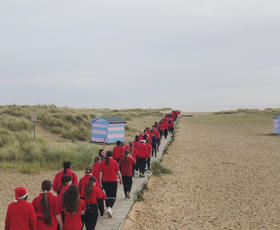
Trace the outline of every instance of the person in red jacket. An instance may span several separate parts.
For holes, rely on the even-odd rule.
[[[141,140],[140,142],[138,154],[138,161],[140,173],[140,177],[144,177],[145,168],[146,166],[147,150],[145,142],[146,142],[145,140]]]
[[[92,175],[91,176],[92,172],[92,168],[91,167],[87,167],[85,170],[85,176],[80,179],[79,183],[79,187],[80,199],[81,199],[85,200],[84,193],[84,189],[89,180],[89,179]],[[82,226],[81,230],[83,228],[85,221],[85,215],[81,215]]]
[[[83,199],[85,198],[82,196],[82,192],[85,186],[88,182],[89,178],[93,175],[91,175],[92,173],[92,169],[91,167],[87,167],[85,170],[85,176],[81,178],[79,182],[79,186],[78,189],[79,187],[80,198]]]
[[[69,187],[72,183],[72,177],[69,175],[63,175],[61,179],[61,184],[57,191],[58,197],[59,201],[60,200],[64,193]]]
[[[134,175],[135,170],[137,174],[139,169],[138,164],[138,155],[140,143],[138,137],[139,136],[135,136],[135,139],[133,143],[132,144],[131,154],[134,159],[136,163],[133,167],[133,178],[134,176]]]
[[[99,177],[100,171],[101,161],[100,157],[95,157],[94,162],[94,164],[92,170],[92,177],[93,175],[96,179],[96,185],[100,187]]]
[[[152,149],[152,145],[146,141],[145,145],[146,143],[146,152],[147,150],[146,155],[146,163],[148,171],[146,172],[149,172],[150,168],[150,161]]]
[[[61,207],[65,214],[64,221],[63,230],[80,230],[82,226],[81,217],[84,213],[86,208],[84,200],[80,199],[78,189],[76,185],[72,184],[65,192],[63,196],[62,201]]]
[[[99,186],[96,185],[96,178],[93,176],[91,176],[88,182],[85,187],[83,192],[85,199],[86,205],[87,207],[85,213],[85,221],[86,229],[89,230],[94,230],[95,228],[98,216],[98,208],[102,217],[104,214],[104,198],[106,198],[103,191],[101,190]]]
[[[56,174],[56,175],[53,182],[53,189],[56,193],[61,184],[61,177],[64,175],[70,175],[72,178],[72,183],[76,185],[77,187],[78,185],[78,180],[77,175],[73,172],[71,170],[71,164],[69,161],[65,162],[63,164],[64,169]]]
[[[118,162],[119,162],[121,157],[122,157],[123,153],[122,141],[121,143],[121,141],[117,141],[116,144],[116,145],[113,149],[113,159],[117,161]]]
[[[112,212],[113,214],[112,208],[115,202],[117,193],[117,187],[118,185],[117,180],[117,176],[118,176],[120,180],[120,185],[122,182],[122,180],[119,168],[118,162],[113,159],[112,160],[112,155],[111,151],[107,151],[106,154],[106,158],[105,160],[101,162],[100,171],[100,183],[104,189],[106,194],[106,202],[107,212],[109,217],[112,217]]]
[[[51,193],[50,191],[52,186],[51,181],[47,180],[46,180],[42,182],[42,189],[43,193],[33,199],[32,203],[36,214],[37,216],[37,229],[40,230],[57,230],[57,224],[59,224],[61,230],[62,228],[63,230],[63,225],[62,221],[60,205],[58,198]]]
[[[168,134],[169,124],[167,118],[166,121],[165,119],[163,123],[164,133],[164,137],[167,138]]]
[[[130,151],[131,145],[130,147],[130,143],[123,146],[123,153],[125,152],[126,151]],[[123,154],[122,158],[124,155],[125,154]]]
[[[37,217],[36,215],[32,204],[26,201],[28,196],[27,189],[23,187],[18,187],[16,188],[15,189],[15,194],[16,200],[13,202],[9,204],[6,215],[5,222],[5,230],[37,230]]]
[[[125,197],[126,198],[130,199],[130,193],[133,181],[132,178],[132,173],[133,165],[136,163],[132,156],[128,153],[130,152],[126,150],[123,158],[121,158],[120,163],[121,172],[123,184],[124,189]]]
[[[174,131],[174,121],[171,119],[169,122],[169,130],[172,135]]]

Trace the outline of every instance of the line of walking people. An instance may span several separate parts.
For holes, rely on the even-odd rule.
[[[85,225],[86,230],[94,230],[96,225],[99,214],[103,216],[106,212],[109,218],[114,215],[112,209],[116,200],[118,183],[123,184],[124,193],[125,199],[130,199],[133,180],[134,175],[139,173],[139,177],[144,177],[145,172],[150,171],[150,163],[151,156],[156,158],[162,136],[166,139],[169,132],[173,133],[174,127],[174,123],[181,111],[172,111],[172,114],[167,114],[160,122],[156,122],[151,129],[147,128],[136,136],[134,141],[126,145],[118,141],[112,151],[105,152],[102,148],[99,152],[99,155],[95,157],[92,166],[86,168],[84,176],[78,182],[78,177],[71,169],[71,162],[63,162],[63,170],[57,173],[53,181],[48,180],[44,180],[41,185],[42,192],[38,196],[33,199],[32,203],[27,202],[28,194],[26,187],[19,187],[15,188],[15,196],[16,200],[9,205],[7,210],[5,222],[5,230],[82,230]],[[51,188],[58,195],[56,196],[51,192]]]

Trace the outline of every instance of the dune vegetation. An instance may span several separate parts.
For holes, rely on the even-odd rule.
[[[101,146],[96,144],[90,143],[91,127],[91,120],[96,117],[101,115],[106,116],[120,116],[128,122],[125,129],[126,140],[130,140],[141,130],[148,126],[152,125],[154,121],[159,120],[164,114],[171,110],[170,108],[158,109],[124,109],[120,110],[104,109],[76,109],[65,107],[58,107],[54,105],[20,106],[12,105],[10,106],[0,106],[0,167],[6,170],[13,169],[25,173],[36,173],[42,169],[56,169],[61,167],[63,161],[70,160],[73,164],[73,169],[81,169],[85,168],[97,153]],[[35,142],[33,138],[33,125],[31,118],[31,114],[36,114],[37,118],[36,125],[36,131],[37,137]]]

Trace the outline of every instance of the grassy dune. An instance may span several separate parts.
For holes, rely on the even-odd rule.
[[[103,115],[106,116],[111,115],[120,116],[128,122],[125,131],[126,140],[132,140],[136,133],[143,129],[146,126],[150,126],[155,121],[160,119],[164,113],[170,111],[170,108],[160,109],[128,109],[122,110],[100,109],[76,109],[65,107],[58,107],[54,105],[38,106],[0,106],[0,167],[5,170],[14,169],[24,173],[36,173],[42,169],[55,169],[60,168],[63,161],[68,160],[73,161],[73,169],[84,169],[87,165],[97,153],[100,145],[89,143],[91,131],[91,120],[97,116]],[[32,114],[37,114],[37,139],[34,143],[33,136],[33,124],[30,119]]]

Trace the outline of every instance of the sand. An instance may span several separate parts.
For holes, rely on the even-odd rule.
[[[175,140],[164,157],[163,164],[173,171],[173,175],[166,175],[159,177],[152,177],[148,184],[148,189],[145,193],[143,202],[137,202],[133,207],[123,226],[123,230],[138,229],[236,229],[267,229],[271,230],[280,229],[280,137],[266,135],[272,132],[272,120],[265,118],[246,117],[241,115],[227,116],[221,115],[217,116],[203,115],[192,118],[182,118],[179,122]]]

